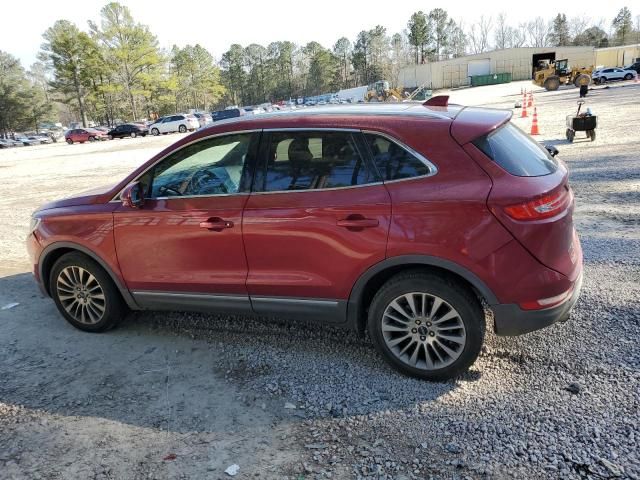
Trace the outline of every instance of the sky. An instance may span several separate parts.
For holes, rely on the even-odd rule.
[[[404,30],[411,13],[420,10],[426,11],[438,7],[444,8],[453,19],[464,22],[465,31],[483,15],[496,17],[500,12],[506,12],[508,23],[517,24],[539,16],[550,18],[561,12],[570,17],[575,15],[607,19],[607,26],[623,5],[629,6],[634,17],[640,13],[640,2],[636,0],[617,1],[584,0],[580,2],[559,2],[555,0],[539,0],[517,3],[512,0],[480,1],[461,0],[438,3],[410,0],[394,2],[380,0],[358,1],[321,0],[312,2],[301,0],[237,0],[233,1],[199,0],[120,0],[122,4],[128,6],[137,21],[147,25],[158,38],[161,47],[168,49],[174,44],[180,46],[199,43],[219,59],[233,42],[245,46],[251,43],[266,45],[271,41],[286,40],[302,45],[314,39],[329,49],[339,37],[345,36],[353,41],[359,31],[369,29],[378,24],[385,26],[389,35]],[[98,21],[100,10],[108,0],[66,0],[55,2],[48,0],[28,0],[26,6],[14,1],[4,5],[0,22],[0,49],[18,57],[26,69],[34,62],[42,41],[42,33],[58,19],[68,19],[86,31],[88,20]]]

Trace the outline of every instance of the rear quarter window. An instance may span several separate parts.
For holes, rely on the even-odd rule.
[[[473,141],[474,145],[506,171],[514,176],[529,177],[548,175],[555,172],[558,167],[557,161],[551,156],[545,148],[530,137],[512,123],[509,123],[488,135],[483,136]]]

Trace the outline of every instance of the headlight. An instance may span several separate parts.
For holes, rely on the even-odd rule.
[[[41,221],[41,218],[33,216],[32,216],[30,220],[30,222],[29,233],[33,233],[38,227]]]

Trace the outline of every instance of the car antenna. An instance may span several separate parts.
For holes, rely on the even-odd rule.
[[[423,106],[431,106],[446,107],[448,106],[449,96],[447,95],[437,95],[439,96],[432,97],[423,103]]]

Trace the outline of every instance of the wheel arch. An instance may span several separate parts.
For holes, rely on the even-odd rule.
[[[499,303],[498,299],[489,287],[474,273],[454,262],[442,258],[425,255],[404,255],[388,258],[371,267],[358,278],[351,291],[347,306],[347,321],[350,327],[358,332],[363,333],[366,326],[368,306],[376,292],[387,280],[398,273],[413,269],[420,269],[445,274],[468,286],[480,299],[484,299],[489,305],[494,305]]]
[[[102,258],[94,252],[84,246],[71,242],[54,242],[46,247],[42,252],[38,263],[39,275],[44,289],[48,295],[51,295],[49,282],[51,270],[54,264],[59,258],[68,253],[77,252],[84,254],[99,264],[109,276],[120,293],[128,307],[133,310],[139,310],[140,308],[136,303],[129,291],[119,278]]]

